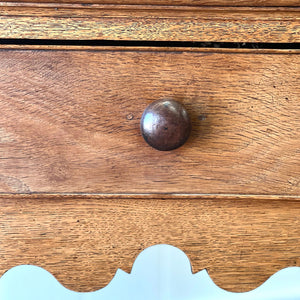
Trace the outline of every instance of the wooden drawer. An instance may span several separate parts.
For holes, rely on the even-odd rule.
[[[0,3],[0,224],[0,276],[9,269],[19,264],[35,264],[49,271],[66,287],[76,291],[92,291],[106,286],[119,268],[129,273],[136,257],[143,249],[155,244],[165,243],[181,248],[190,258],[194,273],[206,268],[216,284],[231,291],[241,292],[256,288],[277,271],[289,266],[299,266],[300,210],[300,135],[299,77],[300,73],[299,29],[300,13],[299,0],[88,0],[39,1],[26,0],[21,2],[9,1]],[[147,145],[140,134],[140,118],[148,104],[163,98],[172,98],[184,104],[192,120],[192,135],[183,147],[169,152],[156,151]]]
[[[87,193],[142,194],[162,193],[185,194],[262,194],[299,195],[299,128],[300,124],[299,89],[299,56],[297,51],[261,53],[257,51],[226,52],[221,50],[157,49],[138,49],[124,50],[116,48],[96,51],[84,50],[2,50],[0,56],[2,74],[0,83],[1,135],[1,166],[0,189],[4,193]],[[191,115],[193,129],[191,137],[183,147],[169,152],[163,152],[152,149],[144,141],[140,134],[139,123],[143,111],[150,102],[171,97],[183,103]]]

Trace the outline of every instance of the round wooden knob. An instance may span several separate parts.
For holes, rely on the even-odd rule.
[[[141,119],[141,132],[145,140],[149,145],[158,150],[165,151],[176,149],[185,143],[189,136],[191,131],[191,124],[190,119],[186,110],[179,102],[169,99],[159,100],[152,103],[145,109]]]

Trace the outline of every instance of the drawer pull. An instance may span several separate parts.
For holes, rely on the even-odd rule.
[[[140,126],[142,135],[147,143],[154,148],[161,151],[167,151],[175,149],[183,145],[189,137],[191,130],[191,124],[189,116],[186,110],[181,103],[171,99],[166,99],[162,100],[159,100],[152,103],[147,107],[143,113]]]

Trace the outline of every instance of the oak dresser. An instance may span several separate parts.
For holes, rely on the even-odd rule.
[[[56,0],[34,2],[27,0],[0,2],[0,260],[0,276],[8,269],[21,264],[39,265],[52,273],[65,287],[78,291],[92,291],[106,286],[119,268],[129,273],[137,255],[148,246],[164,243],[181,248],[190,258],[194,273],[206,268],[217,285],[230,291],[241,292],[256,288],[277,271],[288,266],[300,266],[300,4],[299,0]],[[191,120],[191,134],[183,146],[171,151],[160,151],[148,146],[140,131],[140,123],[143,112],[149,104],[162,99],[173,99],[184,106]]]

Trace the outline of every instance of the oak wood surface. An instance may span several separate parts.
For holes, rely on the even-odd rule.
[[[300,212],[299,87],[299,50],[188,49],[120,48],[23,46],[30,51],[16,50],[21,47],[0,45],[0,193],[29,193],[25,195],[0,195],[0,276],[11,267],[21,264],[36,264],[52,272],[63,285],[76,291],[92,291],[103,287],[109,283],[118,268],[130,272],[134,259],[145,248],[154,244],[167,243],[181,248],[190,257],[194,273],[205,268],[218,286],[233,291],[245,291],[255,288],[277,271],[288,266],[300,266],[299,227]],[[299,8],[230,7],[226,8],[202,6],[300,6],[297,0],[141,0],[87,0],[38,1],[27,0],[13,3],[0,2],[0,38],[61,39],[76,39],[245,42],[300,42]],[[186,146],[171,153],[160,153],[146,146],[139,132],[139,120],[144,109],[150,102],[165,97],[173,97],[186,105],[192,115],[194,131]],[[78,195],[40,195],[31,192],[69,193],[77,191]],[[104,193],[100,195],[80,195],[80,193]],[[261,194],[255,196],[240,194]]]
[[[288,55],[293,54],[300,55],[300,49],[286,48],[282,48],[278,49],[274,48],[246,48],[242,47],[238,48],[227,47],[229,48],[221,47],[217,47],[213,48],[209,47],[185,47],[175,46],[171,47],[149,46],[151,47],[145,46],[108,46],[100,45],[102,46],[90,45],[59,45],[32,44],[28,43],[23,44],[14,43],[10,44],[0,44],[0,50],[40,50],[55,51],[59,50],[72,51],[114,51],[137,52],[179,52],[181,53],[184,49],[184,52],[209,53],[217,53],[238,54],[236,53],[245,54],[277,54]]]
[[[98,289],[108,284],[119,267],[129,273],[136,257],[143,249],[154,244],[163,243],[171,244],[183,250],[190,258],[194,273],[207,268],[210,275],[218,286],[233,291],[246,291],[255,288],[277,271],[288,266],[300,266],[299,225],[300,201],[274,201],[251,198],[241,200],[229,199],[167,199],[104,199],[86,196],[57,196],[38,195],[27,197],[9,195],[0,197],[0,260],[0,275],[11,267],[22,264],[34,264],[45,268],[56,276],[59,281],[68,288],[79,291],[89,291]]]
[[[58,7],[52,6],[0,6],[0,38],[23,39],[100,40],[168,41],[235,42],[292,43],[300,42],[300,12],[299,7],[291,8],[262,8],[240,7],[223,8],[217,7],[213,8],[185,7],[144,6],[104,5],[88,8],[84,8],[62,5]]]
[[[205,6],[215,6],[213,5],[222,6],[299,6],[299,0],[49,0],[22,0],[20,5],[25,5],[22,3],[46,3],[61,4],[65,3],[74,4],[80,4],[83,6],[92,6],[95,4],[123,4],[138,5],[182,5]],[[18,1],[14,0],[8,0],[4,2],[12,2],[18,5]]]
[[[218,193],[239,194],[299,195],[300,164],[299,143],[299,62],[300,56],[295,54],[223,53],[203,52],[133,51],[115,51],[41,51],[1,50],[0,55],[0,108],[2,115],[0,122],[0,171],[0,191],[4,193],[30,193],[35,192],[58,193],[137,193],[214,194]],[[160,152],[149,147],[144,141],[139,130],[140,118],[144,109],[153,101],[170,96],[183,103],[191,115],[193,129],[191,137],[183,147],[170,152]]]

